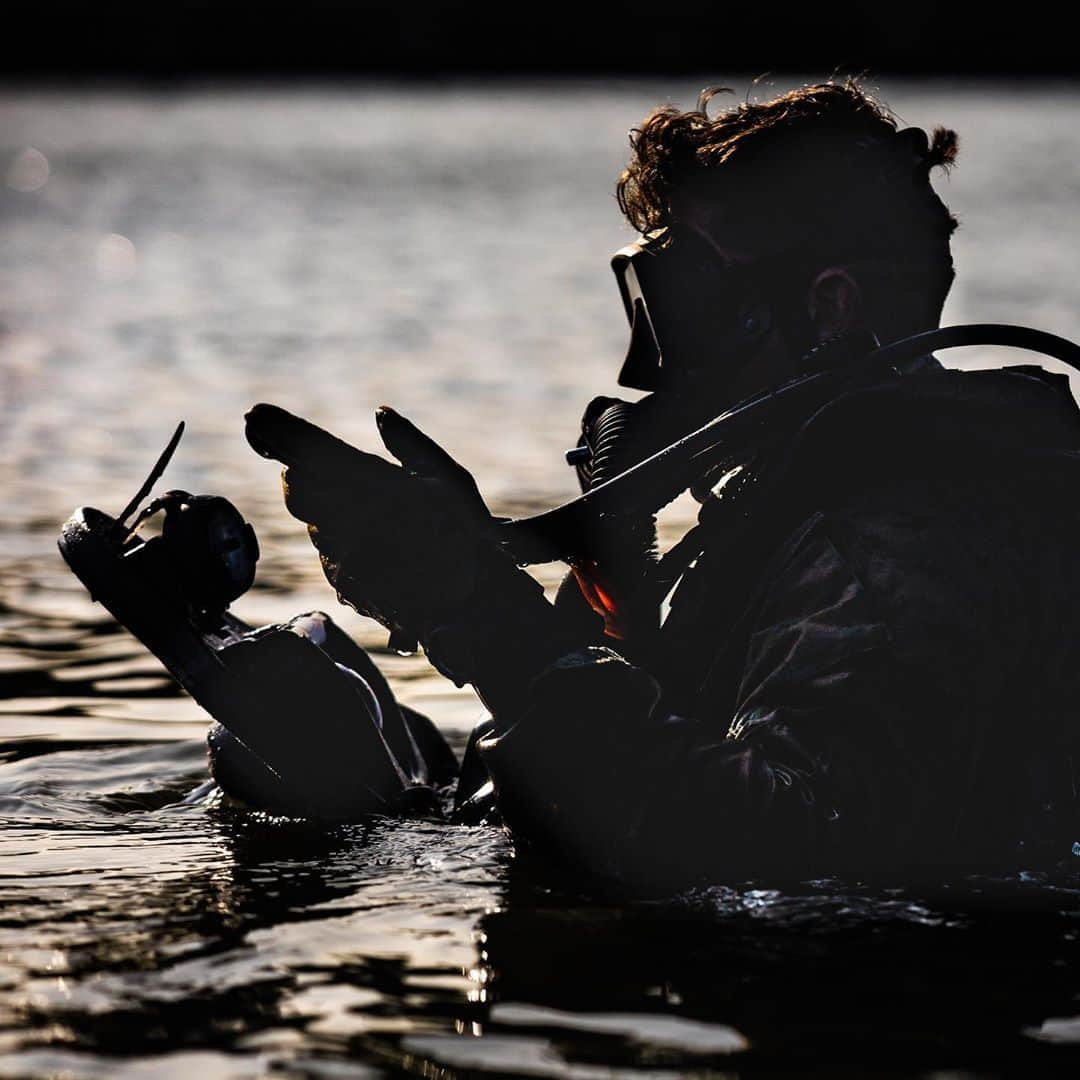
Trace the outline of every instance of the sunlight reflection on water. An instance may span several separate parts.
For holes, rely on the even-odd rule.
[[[541,509],[575,491],[562,457],[589,397],[611,392],[627,332],[606,259],[627,239],[611,195],[629,127],[659,100],[692,101],[696,80],[633,84],[157,93],[0,94],[0,540],[0,816],[0,1075],[157,1076],[345,1075],[387,1071],[663,1076],[701,1069],[861,1066],[888,1059],[899,1070],[1059,1065],[1075,1043],[1076,893],[1040,881],[1010,884],[1006,908],[955,913],[956,903],[817,883],[799,893],[718,889],[664,906],[612,906],[529,874],[499,833],[393,821],[329,830],[249,819],[205,799],[183,798],[205,777],[204,717],[82,591],[55,554],[57,528],[84,501],[115,511],[127,500],[180,417],[190,426],[165,485],[228,495],[255,524],[264,553],[256,586],[236,609],[256,624],[323,606],[375,654],[403,701],[433,715],[459,749],[480,711],[475,698],[431,675],[421,659],[387,653],[383,631],[335,606],[305,537],[283,510],[274,468],[246,449],[241,416],[255,400],[276,401],[374,450],[373,407],[391,401],[472,468],[496,512]],[[908,124],[956,126],[964,142],[959,167],[940,189],[964,222],[956,242],[959,277],[945,321],[1013,321],[1080,337],[1075,285],[1080,167],[1077,88],[894,83],[883,91]],[[690,520],[684,504],[669,517],[670,537]]]

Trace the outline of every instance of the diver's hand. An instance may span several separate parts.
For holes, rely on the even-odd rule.
[[[423,635],[435,623],[458,617],[476,587],[482,562],[502,557],[495,543],[494,525],[471,475],[438,445],[397,412],[384,406],[375,415],[383,443],[401,464],[356,449],[319,428],[275,406],[257,405],[247,416],[246,436],[256,452],[286,463],[282,481],[289,513],[307,523],[326,575],[341,600],[390,629],[400,644]]]
[[[379,409],[376,420],[384,443],[401,465],[355,449],[321,429],[274,406],[258,405],[247,415],[247,439],[258,454],[284,462],[283,482],[289,511],[307,524],[327,577],[343,601],[391,630],[391,643],[405,649],[421,641],[432,664],[459,685],[471,682],[494,714],[511,717],[520,711],[532,678],[559,657],[579,646],[580,633],[544,599],[541,586],[516,566],[497,543],[497,524],[491,517],[470,474],[420,430],[391,409]]]

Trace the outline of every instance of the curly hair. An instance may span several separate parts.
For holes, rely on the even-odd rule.
[[[929,184],[931,169],[953,165],[959,144],[955,131],[937,127],[930,138],[920,128],[899,129],[893,114],[850,79],[801,87],[766,101],[745,101],[712,117],[707,106],[723,90],[704,90],[695,109],[684,112],[670,105],[655,109],[630,136],[633,156],[617,182],[616,193],[620,208],[634,227],[644,233],[677,224],[693,207],[707,207],[712,221],[733,244],[757,252],[790,252],[825,259],[883,258],[924,265],[944,298],[953,277],[949,240],[958,223]]]

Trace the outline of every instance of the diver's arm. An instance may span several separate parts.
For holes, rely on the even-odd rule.
[[[494,560],[456,617],[437,623],[422,635],[423,648],[434,667],[459,685],[471,684],[501,728],[515,721],[529,705],[533,680],[562,657],[584,646],[586,639],[576,619],[547,602],[538,583],[504,559]]]
[[[880,772],[869,762],[881,749],[882,674],[889,635],[872,614],[865,592],[817,516],[791,537],[771,568],[753,616],[741,686],[729,689],[736,703],[734,715],[712,715],[705,700],[699,717],[676,716],[665,710],[659,685],[645,672],[605,649],[590,649],[559,659],[530,684],[526,708],[479,744],[504,816],[516,836],[592,874],[644,889],[684,885],[697,879],[739,878],[773,868],[797,873],[833,844],[839,816],[841,831],[876,828],[873,807]]]

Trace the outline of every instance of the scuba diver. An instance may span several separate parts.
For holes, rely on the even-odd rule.
[[[931,171],[954,163],[956,134],[906,129],[853,81],[818,84],[711,114],[707,92],[694,110],[657,109],[631,134],[632,157],[617,186],[619,206],[642,237],[613,260],[633,334],[620,384],[650,393],[635,403],[600,397],[586,408],[579,445],[568,453],[585,495],[562,514],[510,523],[491,517],[470,474],[402,416],[384,407],[375,418],[393,462],[360,451],[274,406],[257,405],[246,419],[253,449],[282,463],[287,507],[308,529],[338,599],[385,625],[395,648],[422,646],[432,666],[459,685],[471,684],[491,714],[474,732],[460,770],[432,723],[397,705],[381,674],[357,646],[338,640],[333,660],[354,675],[360,717],[329,742],[291,724],[287,737],[218,726],[211,735],[211,770],[223,789],[249,805],[330,818],[449,805],[450,820],[503,822],[516,842],[599,879],[646,891],[707,881],[883,872],[914,879],[974,868],[1027,866],[1066,859],[1079,835],[1077,777],[1080,615],[1080,419],[1065,378],[1031,366],[963,372],[944,369],[930,350],[984,339],[936,330],[954,274],[949,241],[957,223],[930,184]],[[701,504],[697,525],[662,557],[657,549],[655,511],[688,488]],[[571,568],[553,604],[521,564],[561,557]],[[315,637],[345,636],[322,616]]]

